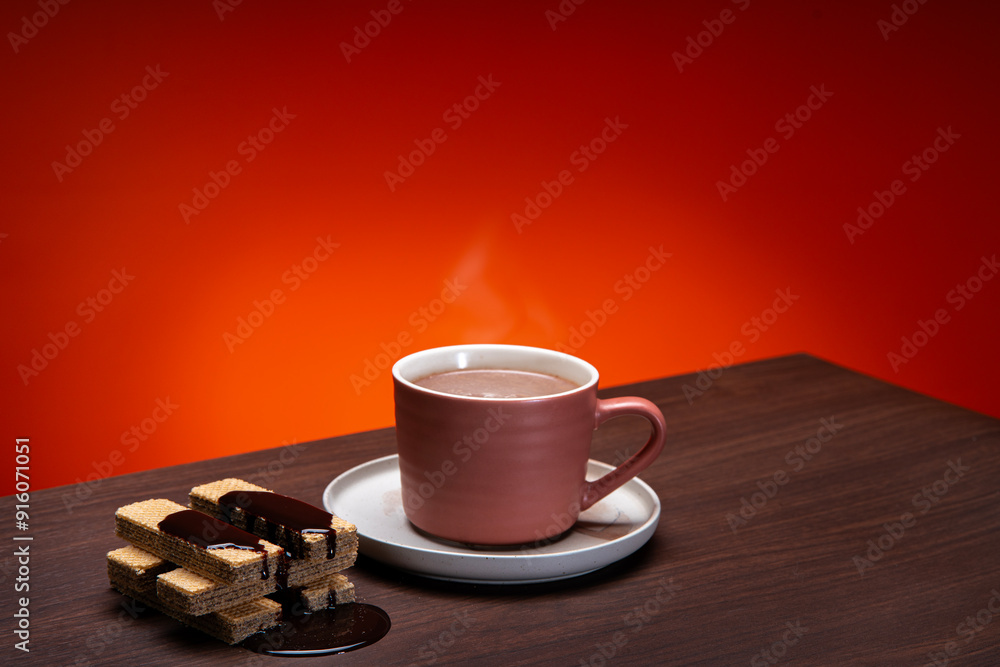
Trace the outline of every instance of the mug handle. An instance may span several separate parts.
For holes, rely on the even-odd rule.
[[[622,397],[609,399],[598,399],[595,415],[595,430],[603,423],[611,418],[626,415],[635,415],[645,417],[650,423],[653,429],[649,439],[642,448],[613,470],[593,482],[585,482],[580,506],[582,511],[587,509],[604,497],[624,484],[646,468],[657,458],[663,448],[666,432],[665,420],[659,408],[649,400],[638,397]]]

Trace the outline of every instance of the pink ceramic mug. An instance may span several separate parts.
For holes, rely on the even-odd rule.
[[[649,466],[663,449],[666,428],[661,411],[650,401],[636,397],[597,399],[598,372],[591,364],[567,354],[545,349],[511,345],[477,344],[427,349],[402,358],[393,367],[396,427],[404,510],[411,523],[428,534],[458,542],[483,545],[516,545],[548,540],[569,529],[581,513]],[[510,369],[543,373],[563,378],[578,386],[560,393],[524,398],[489,398],[455,395],[419,386],[414,382],[432,374],[461,369]],[[649,420],[653,432],[644,446],[618,467],[592,483],[585,480],[593,431],[604,421],[622,415],[639,415]]]

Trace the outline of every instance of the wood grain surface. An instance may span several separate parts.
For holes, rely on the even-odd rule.
[[[348,572],[360,600],[386,609],[394,624],[386,638],[363,650],[294,664],[415,665],[718,665],[1000,665],[1000,421],[880,382],[804,354],[718,369],[715,377],[687,375],[602,390],[601,396],[639,395],[658,403],[667,418],[668,438],[663,455],[641,476],[660,496],[664,509],[656,532],[645,548],[601,571],[563,582],[503,587],[444,583],[396,571],[364,557]],[[323,489],[336,475],[373,458],[394,453],[393,431],[387,429],[101,480],[91,488],[68,486],[31,493],[28,542],[14,542],[14,497],[5,497],[0,570],[5,627],[13,629],[14,598],[30,597],[30,653],[13,648],[18,637],[6,630],[2,654],[24,665],[250,665],[282,662],[219,643],[152,611],[133,617],[107,582],[105,553],[122,545],[113,530],[115,508],[137,500],[160,496],[184,503],[190,487],[227,476],[240,476],[319,505]],[[621,418],[596,431],[592,458],[608,461],[639,446],[648,428],[642,419]],[[18,571],[14,548],[30,543],[30,592],[13,593]],[[31,441],[33,467],[58,454],[55,443]]]

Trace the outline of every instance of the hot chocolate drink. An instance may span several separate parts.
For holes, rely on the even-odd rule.
[[[547,396],[576,389],[579,385],[557,376],[538,372],[506,369],[462,369],[433,374],[413,381],[416,385],[440,392],[462,396],[489,398],[525,398]]]

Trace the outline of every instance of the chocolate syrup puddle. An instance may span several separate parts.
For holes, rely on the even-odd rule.
[[[332,608],[309,613],[285,609],[285,619],[277,628],[252,635],[239,645],[259,654],[282,657],[316,657],[352,651],[375,643],[387,634],[391,626],[391,621],[385,611],[373,605],[362,603],[346,603]]]
[[[267,579],[270,575],[266,549],[258,537],[220,520],[195,510],[186,509],[172,513],[159,522],[158,526],[161,531],[179,538],[205,549],[217,549],[230,547],[260,552],[263,565],[261,579]]]
[[[275,542],[281,527],[303,534],[317,533],[326,535],[327,558],[335,557],[336,531],[331,527],[332,515],[324,510],[294,498],[270,492],[261,492],[236,490],[224,494],[218,501],[228,518],[235,508],[239,508],[250,517],[265,521],[268,541]],[[292,557],[302,557],[304,546],[300,536],[292,545]]]

